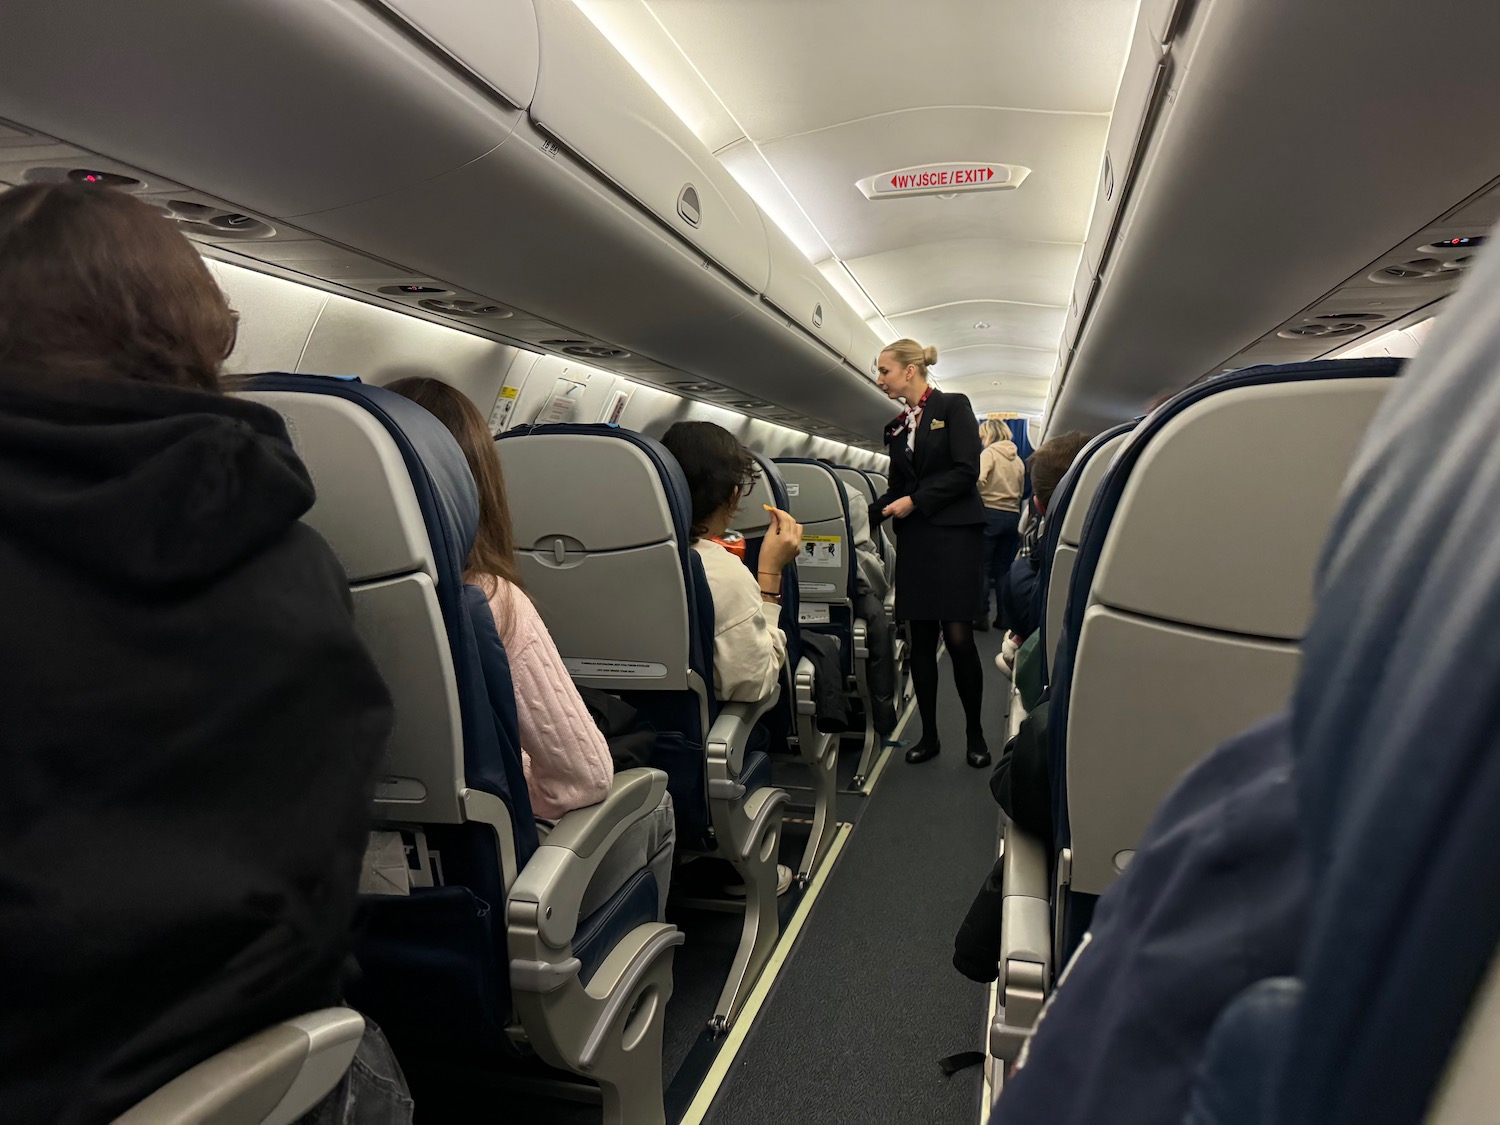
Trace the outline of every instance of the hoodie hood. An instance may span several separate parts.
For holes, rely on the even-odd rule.
[[[308,473],[295,454],[280,415],[262,405],[214,393],[124,380],[49,380],[0,374],[0,535],[71,567],[111,582],[160,591],[214,580],[278,540],[312,505],[315,495]]]
[[[1013,441],[1005,440],[991,443],[987,448],[996,451],[997,455],[1006,460],[1015,460],[1018,456],[1018,451],[1017,447]]]

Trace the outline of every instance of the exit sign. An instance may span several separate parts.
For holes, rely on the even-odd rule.
[[[999,163],[975,162],[924,165],[887,172],[861,181],[857,185],[868,200],[918,196],[958,194],[987,191],[1014,190],[1030,175],[1030,168]]]

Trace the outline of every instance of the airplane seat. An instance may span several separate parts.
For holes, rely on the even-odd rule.
[[[1311,616],[1312,574],[1354,452],[1399,369],[1399,360],[1376,359],[1258,367],[1223,375],[1181,395],[1134,428],[1103,475],[1080,537],[1052,684],[1050,731],[1056,862],[1054,960],[1061,965],[1085,927],[1097,897],[1127,865],[1152,813],[1177,779],[1215,745],[1284,707],[1299,665],[1301,636]]]
[[[244,1123],[248,1125],[290,1125],[303,1117],[330,1093],[348,1071],[365,1030],[365,1019],[349,1008],[334,1008],[310,1013],[287,1020],[246,1039],[196,1065],[116,1118],[113,1125],[199,1125],[203,1122]]]
[[[804,549],[796,564],[804,628],[833,636],[839,641],[844,673],[852,678],[865,715],[860,759],[853,782],[858,788],[870,774],[881,742],[875,730],[868,678],[868,622],[855,615],[858,569],[854,550],[847,495],[835,470],[815,459],[779,458],[774,460],[787,486],[791,513],[803,527]]]
[[[1114,455],[1123,444],[1135,425],[1132,421],[1104,431],[1082,448],[1054,492],[1043,544],[1043,555],[1038,576],[1044,599],[1040,625],[1045,668],[1052,668],[1063,623],[1071,578],[1085,521],[1098,486]]]
[[[741,943],[713,1019],[720,1030],[734,1021],[779,935],[776,862],[786,792],[772,786],[769,756],[751,745],[759,720],[778,703],[780,690],[755,703],[718,703],[712,690],[714,606],[701,560],[690,544],[691,506],[689,487],[675,459],[660,443],[614,425],[562,425],[512,429],[495,440],[511,490],[510,506],[517,553],[529,591],[576,683],[614,693],[636,707],[658,732],[651,763],[666,772],[676,808],[679,850],[718,855],[730,862],[748,887]]]
[[[1052,919],[1052,841],[1045,841],[1006,818],[1004,827],[1002,920],[999,956],[1000,992],[989,1039],[992,1055],[1007,1062],[1015,1062],[1033,1032],[1044,1002],[1055,964]],[[1061,628],[1077,546],[1093,496],[1113,456],[1135,425],[1129,422],[1102,432],[1085,445],[1056,487],[1043,528],[1037,581],[1042,592],[1041,639],[1046,666],[1050,666]],[[1015,694],[1008,717],[1008,737],[1015,736],[1026,714]]]
[[[668,781],[659,770],[620,772],[604,802],[563,816],[540,847],[525,782],[508,664],[484,594],[460,578],[479,518],[476,488],[458,444],[436,418],[400,395],[344,378],[275,374],[252,378],[244,393],[280,412],[317,489],[317,501],[305,518],[330,544],[348,574],[357,625],[394,698],[395,724],[372,803],[377,824],[393,833],[397,860],[389,894],[364,895],[359,983],[350,998],[380,1023],[406,1066],[422,1063],[473,1074],[494,1071],[526,1052],[599,1083],[607,1122],[631,1125],[662,1120],[661,1037],[678,929],[659,921],[654,876],[645,868],[589,917],[580,917],[580,905],[594,872],[626,829],[656,810]]]
[[[788,660],[783,674],[782,699],[767,719],[771,725],[773,748],[779,737],[812,774],[814,795],[813,825],[797,867],[798,884],[805,888],[831,845],[837,822],[837,759],[839,742],[836,734],[818,730],[815,699],[817,680],[815,665],[804,654],[801,636],[800,601],[795,562],[784,568],[779,623],[787,639]],[[758,570],[761,549],[771,524],[765,505],[789,512],[789,499],[784,481],[772,460],[751,450],[758,469],[751,492],[742,498],[731,527],[746,538],[745,564],[753,572]]]

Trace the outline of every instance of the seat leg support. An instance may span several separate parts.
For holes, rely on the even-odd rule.
[[[730,861],[746,888],[742,933],[735,957],[709,1026],[718,1034],[728,1030],[739,1013],[770,957],[780,934],[777,888],[777,859],[783,813],[789,798],[786,791],[769,787],[752,792],[742,803],[711,800],[721,854]]]

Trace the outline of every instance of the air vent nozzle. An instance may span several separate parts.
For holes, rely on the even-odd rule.
[[[469,319],[504,319],[514,316],[512,311],[497,305],[465,300],[424,299],[418,302],[419,307],[441,314]]]
[[[1370,325],[1362,322],[1350,321],[1331,321],[1300,324],[1279,331],[1277,335],[1285,339],[1334,339],[1362,334],[1370,330]]]
[[[260,240],[275,237],[276,229],[265,221],[240,212],[224,210],[216,206],[171,198],[165,205],[168,212],[187,233],[220,241]]]
[[[1381,268],[1369,274],[1369,280],[1378,284],[1395,285],[1427,284],[1456,282],[1471,263],[1472,257],[1466,254],[1458,257],[1423,257]]]

